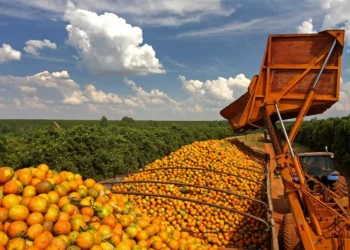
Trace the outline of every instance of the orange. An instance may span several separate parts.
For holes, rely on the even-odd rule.
[[[11,180],[7,182],[6,182],[3,188],[3,192],[5,195],[10,194],[18,194],[22,193],[23,189],[23,184],[20,182],[16,180]]]
[[[49,205],[48,201],[44,198],[39,196],[35,196],[30,200],[28,204],[28,208],[30,212],[35,212],[46,213],[48,210]]]
[[[47,212],[44,217],[46,219],[44,220],[50,221],[54,223],[58,220],[60,212],[61,211],[57,208],[51,207],[49,207]]]
[[[15,205],[10,208],[8,214],[9,219],[13,221],[19,221],[17,220],[25,221],[29,215],[29,213],[28,208],[22,205]]]
[[[93,179],[89,178],[85,180],[84,183],[84,184],[88,189],[93,188],[96,183],[97,182]]]
[[[30,185],[32,181],[32,177],[33,179],[31,172],[26,171],[22,171],[22,172],[18,174],[18,181],[19,181],[25,186]]]
[[[81,227],[82,228],[85,229],[86,227],[86,223],[83,216],[82,215],[78,215],[72,218],[71,219],[70,224],[71,222],[71,226],[73,231],[77,231],[79,232]]]
[[[20,236],[24,236],[26,233],[28,229],[28,228],[27,224],[23,221],[14,221],[8,226],[7,231],[7,235],[11,238]]]
[[[60,196],[57,192],[53,191],[50,191],[48,194],[50,201],[51,204],[58,204],[59,198],[60,200]]]
[[[98,232],[100,232],[102,237],[105,237],[112,234],[112,230],[109,226],[105,225],[101,225],[98,229]]]
[[[73,244],[75,244],[77,236],[79,235],[79,232],[75,231],[71,231],[68,235],[70,243]]]
[[[36,168],[39,170],[44,171],[42,172],[47,173],[49,171],[49,167],[45,164],[41,164]]]
[[[15,239],[11,239],[8,244],[6,248],[8,250],[26,249],[26,244],[24,239],[20,238],[13,238]]]
[[[119,219],[119,223],[121,224],[123,228],[127,228],[131,223],[131,220],[129,216],[127,215],[122,215]]]
[[[66,212],[60,212],[59,215],[58,220],[65,220],[70,221],[70,215]]]
[[[72,228],[70,223],[66,220],[60,220],[55,223],[53,228],[53,232],[56,236],[61,235],[68,235],[71,231]]]
[[[40,249],[40,250],[44,250],[45,249],[49,246],[51,242],[51,238],[46,234],[40,234],[39,236],[34,239],[34,246]]]
[[[26,223],[30,226],[31,226],[35,224],[43,224],[44,220],[44,216],[41,213],[35,212],[30,214],[29,215],[26,220]]]
[[[29,185],[25,187],[24,188],[22,193],[22,197],[32,197],[36,195],[36,190],[34,186],[30,185]]]
[[[7,221],[8,217],[8,209],[4,208],[5,207],[0,207],[0,222],[1,222],[3,223]]]
[[[83,232],[79,234],[76,239],[76,245],[82,249],[83,250],[87,250],[92,248],[94,244],[94,235],[92,233],[88,232]]]
[[[50,246],[51,247],[52,247],[52,249],[59,250],[64,250],[66,249],[68,244],[67,243],[64,239],[60,238],[54,238],[51,243]],[[50,248],[47,248],[47,250],[49,250]]]
[[[15,173],[13,169],[9,167],[1,167],[0,170],[0,184],[3,184],[9,181],[14,177]]]
[[[39,224],[35,224],[31,226],[30,226],[27,231],[27,235],[30,240],[33,240],[43,232],[44,230],[43,226]]]
[[[28,207],[29,201],[30,201],[32,197],[26,196],[28,197],[23,197],[20,202],[20,205],[22,205],[26,207]]]
[[[8,237],[4,232],[0,231],[0,246],[1,246],[5,247],[7,244],[9,240]]]
[[[178,241],[173,239],[171,239],[167,242],[167,246],[172,250],[178,250],[180,246]]]

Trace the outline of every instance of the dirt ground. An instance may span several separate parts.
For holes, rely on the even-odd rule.
[[[289,212],[290,211],[288,201],[286,197],[284,195],[284,187],[281,179],[279,178],[275,178],[274,174],[274,170],[276,166],[275,156],[271,143],[265,143],[264,146],[265,152],[270,154],[271,159],[270,166],[271,193],[271,197],[273,206],[273,218],[275,222],[275,227],[276,233],[278,236],[279,246],[283,245],[282,244],[282,231],[280,230],[282,225],[283,217],[284,214]]]

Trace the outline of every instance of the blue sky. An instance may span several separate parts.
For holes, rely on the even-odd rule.
[[[90,0],[49,0],[45,1],[19,0],[12,1],[0,0],[0,94],[0,118],[89,119],[97,119],[104,115],[111,119],[119,119],[126,115],[138,119],[171,120],[212,120],[221,119],[219,111],[244,93],[252,77],[258,74],[268,35],[278,33],[307,33],[336,28],[346,29],[350,34],[350,18],[344,14],[350,7],[350,3],[344,0],[244,0],[194,0],[190,1],[176,0],[100,0],[97,4]],[[322,117],[349,115],[350,111],[350,83],[349,35],[343,56],[343,81],[339,103]]]

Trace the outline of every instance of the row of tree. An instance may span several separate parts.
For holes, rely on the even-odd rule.
[[[232,135],[232,129],[228,126],[207,127],[209,126],[189,127],[174,125],[163,127],[154,127],[136,128],[124,126],[85,126],[82,125],[67,129],[60,129],[49,127],[38,129],[19,135],[9,135],[0,137],[0,164],[10,166],[16,169],[31,166],[35,166],[41,163],[46,163],[53,169],[60,171],[66,170],[79,173],[85,177],[93,177],[98,180],[108,179],[117,175],[138,169],[157,159],[164,157],[182,146],[196,141],[212,139],[221,139]]]
[[[296,138],[296,142],[309,147],[314,150],[320,151],[324,151],[326,145],[328,148],[328,150],[335,153],[335,156],[342,165],[346,166],[350,166],[350,115],[346,117],[342,117],[330,118],[322,120],[313,119],[309,121],[304,121],[298,133]],[[292,124],[288,124],[287,130],[290,129]]]

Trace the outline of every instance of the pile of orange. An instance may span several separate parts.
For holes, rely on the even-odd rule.
[[[157,216],[174,226],[176,230],[187,231],[191,235],[201,238],[207,244],[220,247],[233,247],[253,249],[266,249],[268,238],[265,226],[258,220],[227,210],[203,204],[204,202],[246,213],[264,219],[266,215],[266,205],[255,201],[254,199],[262,201],[266,200],[265,173],[265,166],[254,160],[245,152],[233,144],[224,140],[208,140],[210,141],[197,142],[183,147],[167,156],[148,165],[142,170],[127,176],[122,180],[126,182],[118,184],[112,187],[112,192],[120,193],[125,192],[129,199],[135,203],[142,211],[150,216]],[[161,195],[162,197],[153,196],[154,194]],[[190,202],[182,199],[192,199]]]
[[[144,250],[148,249],[163,250],[176,250],[181,249],[196,250],[215,249],[215,247],[205,244],[203,240],[194,237],[183,231],[179,230],[170,223],[156,216],[149,216],[139,208],[132,205],[127,196],[112,193],[101,184],[90,178],[85,180],[80,175],[65,171],[59,173],[51,170],[44,163],[35,168],[31,167],[15,171],[9,167],[0,167],[0,250],[19,250],[23,249],[34,250],[62,250],[66,249],[73,250],[84,250],[88,249],[99,250]]]

